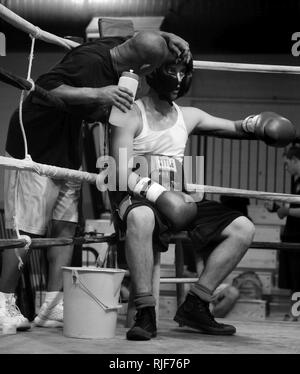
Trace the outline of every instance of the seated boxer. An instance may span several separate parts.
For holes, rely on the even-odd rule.
[[[187,140],[190,135],[206,135],[234,139],[259,139],[272,146],[285,146],[295,138],[295,128],[288,120],[274,113],[268,112],[250,116],[243,120],[234,121],[215,117],[197,108],[191,107],[180,107],[173,101],[187,92],[192,81],[192,62],[174,64],[164,65],[149,75],[147,79],[151,88],[149,93],[141,99],[136,101],[132,110],[124,114],[124,127],[111,126],[111,154],[119,166],[119,148],[127,149],[128,161],[134,155],[134,163],[118,169],[118,176],[123,178],[128,176],[128,192],[110,192],[112,206],[126,235],[126,256],[131,278],[137,312],[135,322],[127,333],[127,340],[148,340],[157,335],[155,308],[155,302],[151,287],[153,264],[153,250],[167,250],[166,234],[181,229],[187,230],[195,248],[203,253],[204,268],[198,280],[188,293],[184,302],[178,309],[174,319],[181,325],[186,325],[207,334],[220,335],[233,335],[236,331],[234,326],[218,323],[210,312],[209,306],[214,291],[239,262],[246,252],[252,241],[254,233],[254,225],[241,213],[214,201],[209,201],[198,196],[196,202],[187,192],[178,190],[181,178],[176,178],[182,164]],[[141,155],[151,160],[150,174],[144,175]],[[161,176],[167,171],[171,178],[167,179],[167,186],[163,185]]]

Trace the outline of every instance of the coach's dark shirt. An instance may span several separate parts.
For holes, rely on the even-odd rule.
[[[68,106],[68,112],[62,111],[39,98],[32,92],[23,103],[23,120],[28,146],[28,152],[35,162],[76,169],[81,165],[80,138],[82,120],[95,120],[92,115],[99,105],[84,105]],[[109,50],[126,39],[119,37],[112,37],[84,44],[67,53],[59,63],[47,73],[37,79],[36,84],[47,90],[54,89],[64,84],[76,87],[102,87],[118,83],[118,77],[113,68]],[[15,158],[24,158],[24,143],[20,128],[18,110],[13,113],[10,121],[6,145],[6,151]],[[108,112],[101,113],[107,116]],[[97,120],[105,120],[99,117]]]

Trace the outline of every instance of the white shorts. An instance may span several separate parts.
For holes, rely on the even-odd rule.
[[[10,170],[5,169],[4,178],[4,198],[5,220],[6,228],[11,229],[15,227],[15,216],[19,230],[33,234],[40,235],[45,235],[47,227],[51,220],[58,220],[78,223],[78,203],[80,195],[81,183],[62,180],[51,179],[44,176],[40,176],[34,172]]]

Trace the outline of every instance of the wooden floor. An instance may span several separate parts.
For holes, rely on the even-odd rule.
[[[259,322],[229,321],[237,327],[237,335],[226,337],[205,335],[188,328],[181,328],[174,322],[170,320],[161,320],[159,324],[158,336],[150,341],[144,342],[127,341],[125,337],[126,330],[123,320],[119,320],[115,338],[111,339],[96,339],[98,340],[66,338],[61,328],[40,328],[34,327],[26,332],[19,332],[15,335],[0,335],[0,354],[138,354],[230,354],[234,353],[245,354],[300,354],[300,322],[288,322],[269,320]]]

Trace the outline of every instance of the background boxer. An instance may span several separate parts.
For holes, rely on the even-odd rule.
[[[290,295],[290,304],[293,303],[291,296],[296,292],[300,292],[300,255],[299,250],[291,250],[279,251],[278,257],[279,263],[278,284],[280,288],[289,289],[291,293]],[[300,225],[300,205],[295,203],[288,206],[290,207],[284,206],[278,208],[277,214],[280,219],[286,218],[286,223],[280,239],[284,242],[299,243],[300,239],[299,229]],[[288,149],[284,155],[284,162],[287,171],[294,177],[292,187],[292,193],[296,194],[300,193],[300,146],[293,146]],[[297,317],[292,315],[291,311],[292,305],[290,305],[290,310],[284,315],[284,320],[289,320],[298,321]]]

